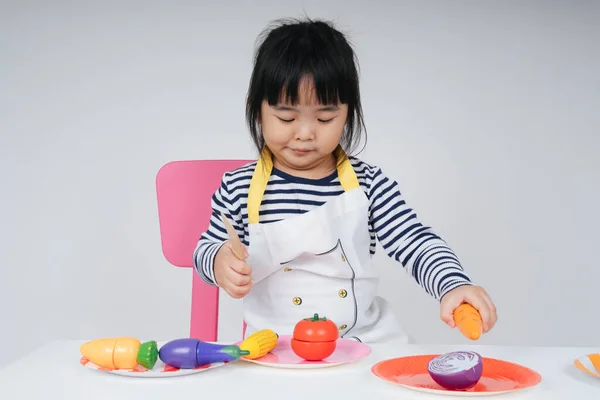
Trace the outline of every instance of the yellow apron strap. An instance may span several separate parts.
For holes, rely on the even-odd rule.
[[[247,204],[249,224],[258,224],[259,220],[259,210],[263,195],[273,168],[272,154],[270,150],[265,146],[260,157],[259,158],[252,177],[249,189],[248,198],[248,204]]]
[[[337,158],[338,164],[338,176],[341,184],[345,191],[349,191],[360,187],[358,179],[349,159],[343,150],[339,145],[335,152]]]
[[[258,224],[259,220],[259,210],[266,187],[273,168],[272,154],[270,150],[265,146],[257,162],[250,184],[248,196],[248,206],[247,204],[249,224]],[[349,191],[360,187],[358,179],[349,159],[341,147],[339,145],[335,152],[338,164],[338,176],[341,184],[345,191]]]

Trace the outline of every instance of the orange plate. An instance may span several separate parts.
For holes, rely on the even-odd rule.
[[[391,359],[379,362],[372,367],[373,374],[387,381],[420,391],[446,395],[469,396],[493,395],[530,388],[541,382],[541,376],[536,372],[520,365],[499,360],[483,357],[483,370],[481,379],[473,388],[462,391],[454,391],[445,389],[437,384],[428,373],[427,366],[430,360],[439,354],[434,355],[427,355],[411,356]]]

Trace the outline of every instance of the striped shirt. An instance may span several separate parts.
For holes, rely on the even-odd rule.
[[[407,205],[399,189],[397,182],[387,177],[379,167],[370,165],[354,157],[349,158],[360,184],[370,202],[369,210],[370,256],[375,255],[377,242],[381,244],[388,256],[400,263],[405,269],[428,294],[439,300],[445,293],[459,286],[471,283],[453,250],[429,227],[420,222],[414,210]],[[215,285],[213,266],[214,257],[225,240],[229,239],[220,216],[222,212],[229,218],[243,243],[249,247],[247,201],[251,178],[257,163],[256,161],[224,174],[221,185],[211,198],[213,211],[208,229],[201,235],[194,253],[194,263],[197,273],[208,284]],[[259,210],[259,223],[264,224],[271,223],[309,211],[344,192],[336,171],[329,176],[318,180],[295,177],[273,167]]]

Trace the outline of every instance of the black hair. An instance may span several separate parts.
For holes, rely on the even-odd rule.
[[[306,19],[302,21],[293,19],[275,21],[259,35],[254,56],[254,64],[246,100],[246,118],[252,139],[260,154],[265,143],[260,128],[261,104],[266,99],[271,106],[284,99],[292,104],[298,104],[298,86],[303,78],[310,78],[314,84],[316,97],[321,104],[343,103],[348,105],[348,116],[340,144],[347,153],[351,153],[356,145],[366,133],[360,96],[359,83],[359,70],[357,58],[353,49],[347,38],[328,21]]]

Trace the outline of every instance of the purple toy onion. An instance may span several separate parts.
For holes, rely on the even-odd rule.
[[[482,358],[478,353],[470,351],[457,351],[443,354],[431,360],[428,365],[428,371],[433,380],[441,386],[450,390],[465,390],[474,387],[480,379],[483,371],[483,363]]]

